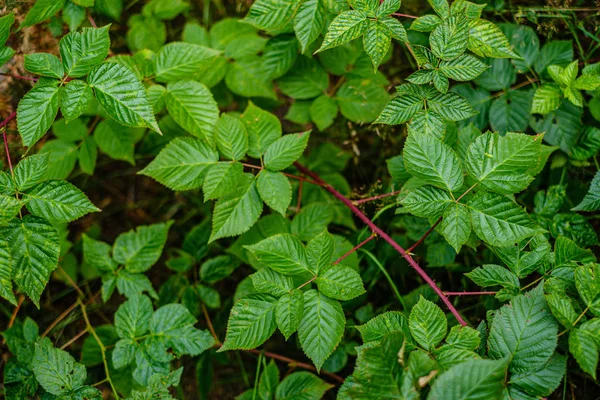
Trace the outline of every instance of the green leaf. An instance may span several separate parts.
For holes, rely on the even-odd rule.
[[[447,0],[427,0],[427,1],[434,11],[437,14],[442,18],[446,18],[450,15],[449,5]]]
[[[445,119],[452,121],[459,121],[476,115],[477,113],[466,99],[457,94],[452,92],[441,93],[428,100],[428,104],[432,111],[435,112]]]
[[[532,370],[524,372],[512,374],[510,380],[510,384],[518,387],[530,394],[536,396],[548,396],[557,389],[566,371],[566,364],[567,358],[561,354],[555,353],[550,359],[547,364],[537,370]]]
[[[274,142],[268,147],[264,155],[264,163],[266,168],[273,171],[279,171],[288,167],[301,156],[307,146],[310,135],[310,131],[301,133],[285,135]]]
[[[439,66],[439,71],[447,77],[457,81],[468,81],[474,79],[485,71],[485,70],[490,67],[476,57],[468,54],[464,54],[453,60],[449,61],[442,61]]]
[[[34,215],[42,217],[52,222],[70,222],[80,218],[85,215],[92,212],[99,212],[100,210],[91,203],[85,194],[76,187],[67,181],[55,180],[51,180],[39,184],[28,191],[24,195],[27,200],[27,209]]]
[[[418,96],[409,94],[399,94],[391,100],[385,107],[377,119],[374,123],[378,123],[394,125],[400,124],[409,121],[418,112],[424,108],[424,102],[422,98]]]
[[[289,23],[298,7],[298,2],[290,0],[260,0],[253,3],[244,21],[252,25],[257,28],[264,30],[273,31],[284,28]]]
[[[502,398],[502,394],[504,390],[504,380],[506,372],[506,365],[504,361],[481,360],[471,360],[459,364],[452,367],[437,378],[433,384],[426,400],[460,400],[497,399]]]
[[[316,283],[321,293],[331,298],[339,300],[350,300],[365,293],[364,285],[360,276],[355,270],[341,265],[335,265],[325,270],[316,280]]]
[[[271,296],[263,294],[251,294],[239,300],[232,308],[228,321],[226,339],[219,351],[245,349],[252,349],[257,347],[264,343],[276,330],[275,307],[276,309],[277,299]]]
[[[254,158],[260,158],[266,151],[269,147],[281,137],[282,131],[281,124],[279,120],[276,116],[261,109],[256,106],[250,101],[241,118],[247,130],[248,138],[248,155]]]
[[[208,168],[218,162],[219,157],[218,153],[202,140],[188,137],[184,137],[175,139],[168,144],[149,165],[139,172],[139,174],[148,176],[173,190],[189,190],[197,188],[201,186]]]
[[[531,113],[546,114],[557,109],[560,105],[562,100],[562,93],[560,89],[555,85],[549,84],[545,84],[537,88],[534,94],[532,102]]]
[[[326,35],[321,46],[317,52],[320,52],[330,48],[336,47],[355,39],[363,35],[367,31],[369,24],[367,16],[364,12],[356,10],[342,12],[330,24]]]
[[[423,185],[409,192],[407,196],[403,198],[400,202],[403,205],[407,212],[419,217],[430,218],[439,218],[444,212],[453,202],[453,201],[448,192],[429,185]]]
[[[240,263],[235,259],[228,255],[222,255],[210,259],[203,263],[200,269],[200,276],[203,282],[214,283],[230,276],[236,270]]]
[[[402,332],[408,339],[410,332],[408,326],[409,322],[405,315],[396,311],[390,311],[381,314],[373,318],[363,325],[356,326],[362,337],[364,343],[373,342],[378,342],[390,333],[397,332]]]
[[[269,268],[263,268],[250,276],[254,287],[259,293],[266,293],[274,296],[278,298],[290,292],[294,287],[293,281],[291,277],[279,273]]]
[[[574,273],[575,284],[582,301],[595,315],[600,316],[600,264],[590,263],[577,268]]]
[[[0,46],[4,46],[10,35],[11,28],[14,23],[15,19],[14,13],[9,13],[4,16],[0,18]]]
[[[0,47],[0,66],[2,66],[8,62],[14,55],[15,54],[15,50],[9,47]]]
[[[323,94],[329,86],[329,78],[327,72],[315,59],[303,56],[299,56],[292,69],[285,75],[276,82],[283,94],[295,99],[311,99]]]
[[[592,376],[595,381],[596,378],[596,372],[598,364],[598,350],[599,346],[597,341],[591,333],[583,329],[577,328],[570,330],[568,342],[570,352],[574,357],[581,369]]]
[[[294,18],[294,30],[301,46],[302,53],[305,53],[307,49],[319,36],[325,26],[326,16],[326,11],[322,1],[320,0],[307,0],[302,2],[301,2],[297,12]]]
[[[225,158],[236,161],[242,159],[248,151],[248,135],[244,123],[237,117],[227,114],[222,114],[216,125],[214,136],[219,151]]]
[[[242,164],[235,162],[219,162],[209,168],[203,183],[204,199],[205,202],[212,199],[216,199],[224,196],[235,190],[239,182],[243,177],[243,168]]]
[[[188,80],[197,78],[214,63],[220,52],[211,48],[189,43],[179,42],[171,42],[161,48],[154,58],[155,77],[157,82],[163,82],[167,83],[182,80]]]
[[[417,18],[410,24],[410,29],[421,32],[430,32],[434,30],[442,21],[438,16],[432,14],[428,14]]]
[[[62,79],[64,74],[64,71],[62,63],[56,56],[46,53],[36,53],[25,55],[24,66],[26,70],[34,74],[53,78]]]
[[[242,234],[251,228],[261,215],[263,207],[263,203],[258,193],[256,186],[256,181],[251,174],[244,174],[244,177],[235,191],[218,200],[213,211],[213,217],[211,237],[209,242],[213,242],[217,239]]]
[[[372,80],[353,78],[344,83],[340,89],[336,92],[335,99],[338,103],[342,115],[353,122],[361,123],[374,121],[382,111],[389,99],[389,95],[383,87]]]
[[[133,71],[127,67],[113,62],[109,62],[98,65],[91,70],[88,76],[88,84],[94,89],[97,99],[100,104],[109,115],[121,124],[132,127],[146,127],[160,133],[160,130],[157,124],[154,116],[152,107],[148,101],[145,89]]]
[[[469,209],[460,203],[453,203],[444,211],[442,221],[440,225],[441,232],[446,240],[455,250],[458,255],[461,248],[469,239],[471,232],[471,218]]]
[[[310,290],[305,292],[304,296],[305,304],[303,316],[298,332],[299,341],[304,352],[314,363],[319,372],[324,362],[333,352],[339,343],[343,335],[345,324],[345,317],[340,303],[325,296],[315,290]]]
[[[93,139],[102,152],[114,159],[126,161],[133,165],[135,164],[134,154],[135,138],[133,134],[132,129],[120,124],[114,120],[108,119],[99,123],[94,132]]]
[[[583,199],[578,205],[571,209],[573,211],[597,211],[600,207],[600,171],[594,175],[588,191]]]
[[[110,46],[109,29],[111,25],[107,25],[101,28],[85,28],[80,32],[72,32],[64,36],[60,42],[60,52],[64,67],[64,71],[69,77],[76,78],[86,76],[96,66],[104,61],[108,54]],[[117,73],[115,70],[109,73]],[[62,78],[61,74],[58,78]]]
[[[213,142],[213,131],[219,116],[219,111],[216,102],[213,98],[209,89],[201,83],[193,81],[179,81],[173,84],[169,84],[166,100],[167,109],[175,121],[185,130],[197,137],[206,139],[209,144]]]
[[[492,264],[486,264],[481,267],[476,268],[470,272],[465,274],[468,277],[479,286],[483,287],[496,286],[500,286],[514,290],[518,290],[520,287],[519,279],[514,273],[501,266]]]
[[[333,386],[325,382],[310,372],[303,371],[293,373],[285,377],[281,383],[277,386],[275,400],[302,400],[319,399],[323,397],[326,391],[333,387]]]
[[[276,79],[286,74],[294,64],[298,55],[298,41],[294,35],[279,35],[270,39],[267,43],[263,52],[262,59],[264,73],[271,79]]]
[[[334,99],[326,95],[322,95],[311,103],[309,110],[310,118],[316,125],[319,130],[322,131],[326,129],[332,125],[338,113],[338,106]]]
[[[225,82],[227,86],[233,93],[246,97],[261,97],[275,99],[276,97],[274,90],[273,84],[264,71],[263,62],[262,58],[255,55],[249,55],[239,59],[234,63],[229,65],[225,78]]]
[[[39,308],[39,299],[49,279],[51,272],[57,267],[60,249],[60,238],[55,228],[47,220],[31,215],[27,215],[21,219],[13,219],[5,225],[0,227],[0,234],[10,245],[12,272],[13,279],[21,291],[28,295]]]
[[[79,153],[79,164],[82,172],[89,175],[93,175],[96,165],[97,158],[98,152],[98,147],[94,138],[92,137],[86,137],[82,143]]]
[[[488,243],[498,246],[506,246],[511,245],[536,234],[539,230],[524,210],[515,203],[509,198],[502,195],[486,192],[479,192],[467,203],[471,211],[471,217],[473,224],[473,228],[478,237]]]
[[[532,91],[511,91],[500,97],[492,101],[489,112],[490,124],[493,129],[501,133],[508,132],[517,132],[526,130],[531,116],[530,113],[532,98]]]
[[[480,346],[481,340],[480,333],[478,330],[471,328],[467,326],[463,326],[455,325],[451,329],[446,339],[446,343],[454,347],[469,350],[476,350]]]
[[[196,356],[211,348],[214,344],[214,340],[209,332],[194,328],[194,325],[197,321],[184,305],[178,304],[168,304],[157,309],[152,316],[149,323],[149,330],[153,336],[164,342],[166,346],[172,348],[176,356],[187,355]]]
[[[58,81],[41,79],[20,101],[17,110],[17,124],[24,146],[29,147],[33,146],[37,141],[43,137],[53,123],[58,111],[59,103],[59,92]]]
[[[320,270],[329,264],[335,249],[335,242],[333,236],[326,230],[325,230],[313,238],[309,241],[306,247],[306,252],[309,268],[314,274],[318,274]]]
[[[421,132],[441,140],[444,138],[446,127],[446,122],[438,113],[430,111],[427,109],[416,112],[413,117],[408,126],[409,130],[409,134],[414,131]]]
[[[136,342],[131,339],[120,339],[115,345],[112,355],[112,361],[114,369],[120,369],[124,368],[132,363],[135,357],[136,347]],[[151,315],[152,309],[148,317],[148,319]]]
[[[31,188],[40,182],[43,181],[47,173],[49,160],[48,154],[35,154],[37,155],[32,155],[21,160],[14,169],[14,182],[16,189],[22,192]]]
[[[66,121],[68,122],[72,121],[82,115],[86,111],[87,111],[91,103],[93,96],[93,92],[90,86],[86,83],[80,80],[72,80],[64,86],[60,95],[60,106],[61,112]]]
[[[451,191],[459,190],[463,184],[463,171],[459,160],[455,152],[447,145],[429,135],[413,132],[406,141],[404,148],[404,160],[406,168],[412,175],[434,186]]]
[[[488,21],[482,19],[478,19],[471,22],[469,26],[468,49],[477,55],[482,57],[503,58],[520,58],[513,50],[508,40],[496,25]]]
[[[421,296],[418,302],[413,308],[409,317],[409,326],[410,332],[419,345],[428,350],[432,350],[445,338],[447,331],[447,321],[445,316],[441,309],[433,303],[427,300]]]
[[[469,26],[467,18],[456,16],[452,16],[442,21],[434,30],[429,37],[431,50],[437,57],[447,61],[452,60],[464,53],[467,48],[467,43],[470,39],[469,32]]]
[[[548,306],[554,316],[565,328],[569,329],[573,328],[577,319],[578,315],[568,297],[559,293],[554,293],[550,294],[546,294],[545,299]]]
[[[149,327],[149,323],[153,313],[153,309],[151,301],[147,296],[141,295],[143,296],[133,296],[120,305],[115,315],[115,327],[120,338],[125,339],[134,339],[147,333]]]
[[[35,25],[48,19],[55,15],[58,11],[62,9],[64,5],[66,0],[38,0],[29,11],[21,24],[19,29]]]
[[[134,273],[145,272],[155,264],[161,256],[163,248],[166,242],[169,229],[173,221],[169,222],[137,227],[136,231],[132,230],[118,236],[114,244],[113,251],[113,257],[116,261],[125,266],[129,272]]]
[[[83,253],[85,262],[96,268],[101,272],[112,271],[116,270],[117,265],[110,255],[111,250],[111,246],[106,243],[91,238],[84,234],[83,237]]]
[[[47,337],[35,344],[35,351],[32,363],[34,373],[39,384],[48,392],[56,396],[63,395],[68,395],[83,386],[87,375],[86,370],[84,366],[76,362],[74,358],[65,351],[55,348]]]
[[[297,330],[301,322],[304,310],[304,294],[299,290],[293,290],[292,292],[286,293],[277,301],[275,314],[277,325],[284,336],[286,340]]]
[[[524,190],[534,178],[530,174],[536,167],[541,154],[542,135],[531,136],[529,135],[509,132],[503,137],[498,134],[486,133],[478,137],[469,147],[465,164],[468,173],[489,190],[502,194],[511,194]]]
[[[278,234],[269,237],[251,246],[246,246],[246,249],[252,253],[261,263],[278,272],[287,275],[296,275],[304,273],[311,270],[308,266],[308,261],[303,243],[296,236],[288,234]]]
[[[544,298],[542,284],[534,289],[516,297],[507,305],[495,312],[488,340],[489,356],[495,359],[502,359],[508,361],[510,372],[520,372],[537,369],[545,365],[554,352],[557,342],[557,324],[547,308]]]
[[[292,200],[292,187],[287,177],[280,172],[274,172],[267,170],[263,170],[258,174],[257,181],[257,186],[258,192],[263,201],[270,207],[284,216]]]
[[[376,71],[391,47],[391,33],[388,27],[384,24],[378,21],[373,20],[369,20],[368,27],[363,39],[363,43],[365,51],[369,56],[373,64],[374,70]]]
[[[290,231],[304,241],[308,241],[325,230],[334,217],[331,205],[326,203],[312,203],[306,206],[303,206],[299,213],[297,213],[292,222]]]
[[[584,263],[595,262],[596,258],[591,250],[578,247],[576,243],[570,239],[564,236],[560,236],[556,239],[555,246],[555,268],[567,266],[572,267],[577,266],[576,262]]]
[[[17,302],[13,292],[12,283],[12,269],[10,248],[9,244],[6,240],[2,239],[0,241],[0,296],[8,301],[12,304],[16,306]]]

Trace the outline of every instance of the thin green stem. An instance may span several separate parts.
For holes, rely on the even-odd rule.
[[[368,257],[375,263],[387,280],[391,287],[401,306],[403,311],[408,309],[397,287],[393,281],[391,277],[385,268],[373,254],[367,250],[363,249],[358,250],[364,253]]]
[[[563,335],[575,327],[578,323],[589,310],[589,306],[583,310],[583,311],[577,318],[573,323],[571,327],[564,330],[557,335],[557,337],[559,337]]]
[[[256,396],[258,392],[258,385],[261,367],[263,358],[263,354],[261,353],[260,352],[259,356],[257,369],[255,379],[253,393],[253,400],[256,400]]]

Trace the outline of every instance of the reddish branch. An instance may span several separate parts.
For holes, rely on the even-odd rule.
[[[494,295],[498,292],[483,291],[473,292],[452,292],[444,291],[443,293],[447,296],[460,296],[479,295]]]
[[[432,279],[405,250],[386,233],[374,223],[359,209],[354,205],[352,201],[348,199],[330,185],[321,179],[318,175],[301,164],[295,163],[297,169],[317,182],[339,200],[347,207],[377,235],[378,235],[392,246],[409,264],[426,283],[436,292],[443,302],[461,325],[466,326],[467,324],[447,297],[439,287],[435,283]]]
[[[6,130],[5,128],[8,123],[13,119],[14,119],[16,115],[16,111],[13,111],[4,121],[0,122],[0,129],[2,129],[3,138],[6,155],[6,156],[11,174],[12,176],[13,174],[13,168],[9,149],[8,142],[6,134]]]
[[[354,200],[353,202],[355,205],[364,203],[392,196],[397,195],[402,192],[400,191],[402,190],[398,190],[396,191],[382,194],[367,198],[360,199],[358,200]]]
[[[416,16],[406,14],[398,13],[394,13],[390,15],[401,17],[403,17],[415,19],[419,18]]]
[[[409,248],[405,251],[408,253],[412,253],[412,251],[428,237],[442,220],[441,216],[420,239],[416,242]]]
[[[349,251],[336,260],[333,264],[333,265],[337,265],[339,263],[344,259],[359,249],[370,241],[376,237],[376,234],[373,234],[357,245],[355,246]]]
[[[33,82],[37,82],[38,78],[32,77],[27,77],[15,74],[0,73],[0,75],[10,77],[17,79],[29,81]]]

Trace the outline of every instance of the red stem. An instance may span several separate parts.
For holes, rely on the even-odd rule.
[[[442,220],[441,216],[430,228],[422,237],[409,248],[405,251],[408,253],[412,253],[412,251],[428,237]]]
[[[8,160],[9,169],[11,173],[12,176],[13,174],[14,176],[12,163],[7,139],[5,126],[13,119],[14,119],[16,115],[16,111],[13,111],[4,121],[0,122],[0,129],[2,129],[3,138],[7,160]]]
[[[478,295],[494,295],[498,292],[481,291],[477,292],[450,292],[444,291],[446,292],[442,292],[447,296],[459,296]]]
[[[398,13],[394,13],[390,15],[401,17],[404,17],[413,19],[417,19],[419,17],[415,16],[406,14]]]
[[[87,16],[88,20],[93,28],[97,28],[97,26],[94,20],[91,15],[91,14],[87,13],[89,14]]]
[[[17,79],[29,81],[33,82],[37,82],[38,78],[32,77],[27,77],[15,74],[11,74],[1,73],[0,74],[1,75],[14,78]]]
[[[396,191],[382,194],[367,198],[360,199],[358,200],[354,200],[353,202],[355,205],[364,203],[392,196],[396,195],[400,193],[401,193],[401,189]]]
[[[444,294],[442,290],[437,286],[433,280],[404,249],[387,234],[373,222],[359,209],[348,199],[331,186],[325,182],[315,173],[304,166],[296,162],[295,164],[296,168],[319,183],[335,197],[343,203],[362,221],[375,233],[387,242],[400,254],[426,283],[436,292],[443,302],[461,325],[466,326],[467,324],[450,301]]]
[[[333,264],[334,265],[338,264],[339,263],[344,259],[356,251],[369,242],[377,236],[373,234],[366,239],[354,247],[349,251],[336,260]]]

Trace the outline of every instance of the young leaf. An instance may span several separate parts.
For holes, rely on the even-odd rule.
[[[363,35],[369,27],[369,21],[365,13],[357,10],[353,10],[349,11],[346,11],[337,16],[331,23],[328,28],[328,31],[321,46],[317,52],[321,52],[327,49],[342,45]]]
[[[447,61],[453,60],[465,52],[469,38],[469,26],[466,18],[455,15],[446,19],[434,29],[430,36],[430,40],[431,50],[437,57]]]
[[[409,325],[410,331],[414,339],[423,347],[428,350],[433,350],[443,339],[446,335],[447,331],[447,321],[441,309],[433,303],[427,300],[421,296],[418,302],[413,308],[410,314],[409,321]]]
[[[432,185],[446,190],[453,191],[459,190],[463,184],[463,174],[461,165],[456,154],[449,146],[430,136],[414,132],[408,138],[404,147],[404,158],[406,169],[413,175]]]
[[[369,56],[373,64],[375,72],[390,49],[391,43],[391,33],[388,27],[379,21],[369,20],[368,28],[363,38],[363,42],[365,51]]]
[[[153,313],[153,309],[151,301],[147,296],[141,295],[143,296],[134,296],[130,298],[121,305],[119,307],[115,315],[115,327],[120,338],[125,339],[134,339],[140,336],[145,335],[148,331],[150,319]]]
[[[63,395],[67,396],[83,386],[87,375],[86,370],[84,366],[76,362],[74,358],[65,351],[55,348],[47,337],[35,344],[35,351],[32,362],[33,371],[39,384],[48,392],[56,396]]]
[[[316,282],[320,292],[328,297],[339,300],[350,300],[365,293],[364,285],[360,276],[355,270],[338,264],[329,268],[316,279]]]
[[[26,70],[34,74],[59,79],[63,79],[64,71],[62,63],[56,56],[46,53],[35,53],[31,54],[25,55],[24,66]]]
[[[168,222],[150,225],[148,226],[140,226],[134,231],[132,230],[117,237],[113,249],[113,257],[116,261],[125,266],[129,272],[134,273],[145,272],[155,264],[161,256],[163,248],[166,242],[169,228],[172,224],[172,220]]]
[[[133,71],[127,67],[113,62],[109,62],[98,65],[91,70],[88,76],[88,84],[94,89],[97,99],[100,104],[109,115],[121,124],[132,127],[147,127],[159,133],[161,132],[156,122],[153,112],[152,107],[148,101],[145,89]]]
[[[72,121],[82,115],[86,111],[87,111],[91,103],[93,96],[93,92],[90,86],[86,83],[80,80],[72,80],[63,87],[60,96],[60,106],[61,112],[66,121],[68,122]]]
[[[42,79],[40,79],[36,85],[23,97],[19,103],[17,110],[17,124],[24,146],[29,147],[33,146],[49,129],[57,115],[59,104],[59,92],[58,81]]]
[[[389,334],[395,332],[401,332],[408,338],[410,339],[409,322],[405,315],[396,311],[388,311],[373,318],[363,325],[356,326],[361,335],[364,343],[379,341]]]
[[[304,246],[300,240],[295,236],[288,234],[278,234],[269,237],[251,246],[246,246],[246,249],[250,251],[261,263],[278,272],[287,275],[296,275],[304,273],[310,270]]]
[[[327,297],[315,290],[310,290],[304,293],[305,304],[303,317],[298,330],[298,335],[302,349],[305,353],[314,363],[319,372],[325,361],[335,349],[343,336],[345,324],[345,317],[340,303]]]
[[[257,188],[261,198],[267,205],[284,216],[292,200],[292,187],[287,177],[280,172],[275,172],[267,170],[263,170],[258,174],[257,181]]]
[[[52,222],[70,222],[92,212],[99,212],[100,210],[91,203],[85,194],[76,187],[67,181],[55,180],[50,180],[37,185],[26,192],[24,195],[27,200],[27,209],[34,215],[40,216]]]
[[[259,108],[250,102],[242,115],[241,120],[246,126],[248,137],[248,155],[254,158],[260,158],[271,145],[281,137],[282,131],[281,124],[278,118],[274,115]]]
[[[226,338],[223,345],[219,351],[244,349],[252,349],[258,347],[263,343],[275,332],[276,328],[275,310],[277,302],[277,299],[269,295],[261,294],[251,294],[239,300],[232,308],[228,321]]]
[[[310,131],[301,133],[285,135],[274,142],[268,147],[264,155],[264,163],[266,168],[273,171],[279,171],[288,167],[301,156],[308,143],[310,136]]]
[[[248,151],[248,134],[245,126],[239,118],[228,114],[222,114],[216,125],[214,136],[219,151],[225,158],[236,161],[242,159]]]
[[[148,176],[173,190],[179,191],[196,189],[201,186],[205,176],[208,167],[215,165],[218,161],[219,157],[218,153],[214,150],[205,142],[199,139],[184,137],[175,139],[168,144],[149,165],[139,172],[139,174]]]
[[[66,75],[73,78],[82,77],[88,74],[97,65],[103,62],[108,54],[110,46],[110,40],[108,32],[110,25],[107,25],[101,28],[85,28],[81,32],[72,32],[64,36],[60,42],[60,52]]]
[[[301,322],[304,310],[304,296],[302,291],[298,290],[294,290],[285,294],[277,301],[275,314],[277,325],[284,336],[286,340],[297,330]]]
[[[20,219],[13,219],[5,225],[0,227],[0,237],[5,238],[10,245],[12,272],[13,279],[21,291],[28,295],[39,308],[39,300],[53,270],[57,267],[60,249],[60,238],[55,228],[47,220],[31,215],[27,215]]]

